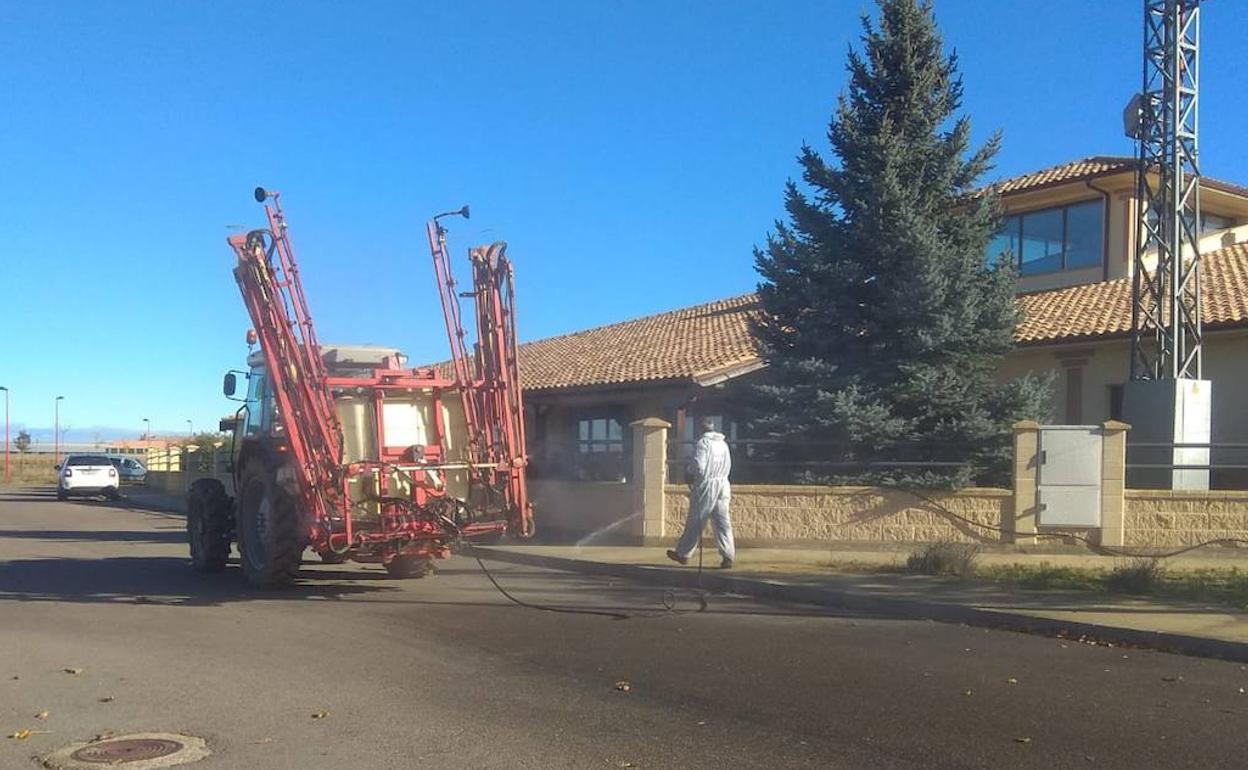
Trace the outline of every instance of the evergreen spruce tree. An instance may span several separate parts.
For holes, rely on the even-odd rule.
[[[999,199],[991,192],[974,192],[999,147],[999,135],[970,152],[970,119],[957,115],[963,93],[954,55],[945,55],[930,0],[879,0],[879,24],[863,17],[862,51],[848,53],[849,86],[839,98],[827,135],[838,163],[830,164],[814,149],[804,145],[799,156],[804,187],[789,181],[784,198],[789,222],[777,222],[763,249],[755,249],[762,312],[755,328],[769,363],[769,383],[757,389],[755,429],[852,471],[821,477],[931,485],[1002,481],[1009,471],[1011,424],[1021,418],[1040,419],[1047,411],[1049,383],[1032,378],[1004,384],[997,382],[997,366],[1014,345],[1016,272],[1009,254],[991,262],[984,255],[1000,220]],[[878,463],[967,461],[967,468],[887,466]]]

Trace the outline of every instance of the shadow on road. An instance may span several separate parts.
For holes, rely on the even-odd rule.
[[[296,585],[264,590],[249,587],[236,567],[216,576],[194,572],[184,558],[153,556],[88,558],[45,558],[0,562],[0,602],[57,602],[200,607],[269,600],[332,600],[377,601],[407,605],[450,606],[486,609],[520,609],[491,585],[475,564],[441,568],[438,577],[417,581],[392,580],[385,572],[337,567],[318,568],[315,562],[305,566]],[[570,573],[512,568],[492,571],[505,589],[531,610],[552,607],[561,612],[619,615],[619,619],[642,619],[694,614],[733,614],[804,617],[869,617],[863,614],[802,605],[761,604],[743,597],[707,595],[709,605],[704,612],[699,611],[701,595],[681,588],[670,591],[616,580],[591,578]],[[419,593],[408,589],[419,584]]]
[[[152,517],[150,530],[129,521],[126,529],[54,529],[28,525],[23,529],[0,529],[0,548],[6,540],[55,543],[101,543],[100,557],[66,556],[0,560],[0,602],[54,602],[178,606],[215,606],[265,600],[342,600],[503,610],[541,609],[632,618],[651,618],[690,614],[729,614],[860,617],[864,616],[807,605],[764,603],[738,596],[712,595],[692,589],[665,588],[617,579],[492,562],[486,568],[465,555],[438,564],[438,577],[422,580],[395,580],[377,565],[323,565],[309,552],[296,584],[264,591],[248,585],[234,559],[223,574],[201,574],[192,569],[186,557],[159,553],[128,556],[108,556],[107,545],[185,545],[182,516],[150,511],[124,499],[117,501],[74,499],[59,505],[126,510]],[[54,487],[0,490],[0,502],[57,502]],[[499,582],[501,589],[490,583],[485,569]]]
[[[72,542],[111,542],[186,543],[186,535],[183,527],[172,529],[141,531],[107,530],[6,530],[0,529],[0,540],[12,539],[50,540]]]
[[[95,559],[55,558],[16,560],[0,563],[0,601],[41,601],[160,604],[183,606],[212,606],[243,601],[282,599],[337,599],[356,594],[399,589],[393,586],[354,585],[348,580],[337,582],[304,581],[285,588],[266,590],[255,589],[246,584],[239,570],[228,570],[220,575],[203,575],[192,570],[185,558],[153,556],[109,557]]]

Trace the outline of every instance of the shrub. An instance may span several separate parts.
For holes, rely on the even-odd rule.
[[[1116,567],[1105,576],[1104,583],[1108,590],[1120,593],[1145,595],[1157,593],[1164,579],[1165,569],[1159,559],[1142,557]]]
[[[959,577],[969,577],[975,573],[977,560],[981,549],[976,544],[942,541],[929,544],[914,552],[907,558],[906,567],[908,572],[929,575],[949,575]]]

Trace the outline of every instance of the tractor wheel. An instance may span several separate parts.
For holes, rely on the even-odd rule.
[[[290,583],[297,577],[305,544],[298,494],[276,480],[277,467],[272,467],[258,457],[249,461],[241,470],[238,497],[238,518],[237,533],[242,567],[249,582],[258,588]]]
[[[403,579],[412,578],[422,578],[432,574],[436,571],[432,559],[413,556],[399,556],[384,565],[390,577]]]
[[[342,564],[349,560],[348,554],[340,554],[335,552],[326,550],[317,553],[322,563],[329,564]]]
[[[233,517],[232,504],[222,484],[214,479],[199,479],[192,484],[188,497],[187,530],[192,566],[200,572],[221,572],[225,567],[229,556]]]

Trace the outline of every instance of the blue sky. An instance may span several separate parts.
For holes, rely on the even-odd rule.
[[[248,321],[230,272],[228,225],[258,226],[263,214],[249,192],[258,183],[281,190],[321,340],[399,345],[416,361],[444,358],[446,346],[422,223],[431,214],[471,202],[474,219],[452,224],[452,242],[461,276],[469,244],[505,238],[516,263],[521,337],[533,339],[753,290],[752,250],[781,212],[781,192],[803,140],[824,148],[827,118],[845,79],[843,63],[866,2],[185,2],[0,2],[0,293],[6,313],[0,353],[0,384],[12,388],[15,424],[51,426],[54,395],[64,395],[62,422],[88,434],[104,426],[137,434],[147,416],[157,432],[209,426],[232,408],[218,393],[222,372],[243,362]],[[936,0],[947,45],[957,49],[977,136],[1004,131],[997,177],[1093,154],[1132,151],[1121,131],[1121,107],[1140,81],[1140,0]],[[1204,8],[1201,130],[1205,173],[1248,182],[1242,133],[1248,114],[1242,83],[1248,3],[1217,2]]]

